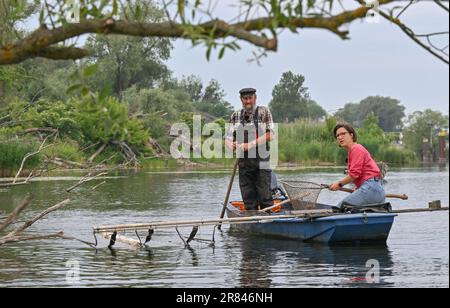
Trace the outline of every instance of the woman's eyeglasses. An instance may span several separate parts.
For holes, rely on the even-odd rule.
[[[340,138],[338,137],[343,137],[347,134],[350,134],[347,132],[341,132],[343,133],[336,134],[336,139]]]

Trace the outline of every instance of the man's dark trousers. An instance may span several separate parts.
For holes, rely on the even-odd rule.
[[[260,159],[241,158],[239,162],[239,176],[240,188],[243,200],[244,201],[246,210],[258,210],[258,203],[262,209],[272,206],[272,196],[270,188],[271,180],[271,169],[260,169]]]

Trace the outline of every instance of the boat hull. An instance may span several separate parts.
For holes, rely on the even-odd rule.
[[[370,243],[374,242],[379,243],[386,243],[393,224],[396,214],[384,213],[369,213],[365,214],[350,214],[318,218],[313,220],[300,218],[288,219],[277,219],[272,221],[249,224],[243,224],[235,225],[232,227],[247,233],[258,234],[273,237],[285,238],[307,242],[338,243],[347,242]],[[227,214],[229,218],[238,217],[242,217],[241,213],[230,205],[227,209]]]

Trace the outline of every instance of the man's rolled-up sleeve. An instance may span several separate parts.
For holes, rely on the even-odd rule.
[[[230,119],[228,126],[229,126],[225,136],[225,139],[233,142],[235,141],[235,134],[237,129],[236,126],[236,118],[235,114],[233,114]]]
[[[274,123],[272,114],[270,110],[268,109],[267,108],[267,113],[265,121],[266,128],[266,132],[271,134],[271,137],[274,138],[275,136],[275,125]]]

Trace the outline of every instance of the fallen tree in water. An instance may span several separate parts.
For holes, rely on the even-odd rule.
[[[66,236],[63,231],[49,234],[26,234],[25,232],[33,225],[50,214],[62,208],[70,202],[70,198],[48,208],[31,219],[22,223],[17,227],[2,235],[2,233],[11,227],[17,224],[22,212],[31,204],[33,197],[28,195],[8,216],[0,217],[0,246],[10,243],[35,240],[54,239],[56,238],[70,240],[76,240],[93,247],[93,244],[75,238],[70,236]]]
[[[67,199],[47,209],[36,216],[30,220],[25,222],[5,235],[2,236],[0,235],[0,246],[8,243],[41,239],[59,238],[64,237],[64,233],[62,232],[52,234],[36,235],[27,235],[23,233],[35,223],[45,217],[49,214],[65,206],[71,200]],[[28,207],[31,202],[33,198],[32,196],[27,196],[20,205],[15,208],[3,221],[0,221],[0,234],[9,227],[17,223],[18,220],[23,211]]]

